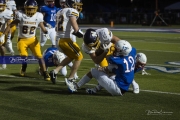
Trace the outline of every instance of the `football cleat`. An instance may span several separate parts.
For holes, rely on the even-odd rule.
[[[22,71],[22,68],[20,71],[20,76],[25,76],[25,71]]]
[[[65,82],[68,87],[69,92],[72,93],[78,90],[75,89],[75,88],[73,80],[69,80],[66,78],[65,77]]]
[[[50,79],[53,84],[56,84],[57,74],[56,75],[53,69],[51,72],[50,70],[49,76],[50,74]]]
[[[91,89],[87,88],[86,91],[86,93],[91,94],[96,94],[96,90],[95,92],[91,87]]]
[[[25,64],[22,64],[22,66],[20,70],[20,76],[25,76],[26,69],[27,67],[27,63],[23,63]]]
[[[134,85],[132,85],[133,89],[133,93],[138,94],[139,92],[139,85],[137,83]]]
[[[44,80],[49,81],[50,81],[50,76],[46,70],[43,74],[44,74]]]

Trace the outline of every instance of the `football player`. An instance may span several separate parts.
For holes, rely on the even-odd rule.
[[[56,45],[56,33],[55,29],[56,21],[56,13],[61,9],[56,7],[55,6],[55,1],[53,0],[44,0],[45,4],[45,5],[40,8],[40,12],[43,14],[44,18],[44,22],[43,22],[45,26],[48,31],[48,34],[50,38],[52,45],[52,47],[55,47]],[[43,32],[41,30],[41,35],[40,42],[41,46],[44,46],[47,40],[47,38],[45,37]]]
[[[15,20],[12,21],[10,25],[8,25],[8,26],[4,32],[4,34],[8,35],[6,34],[9,32],[10,28],[14,26],[14,25],[18,25],[19,29],[18,30],[18,40],[17,47],[20,54],[20,56],[24,56],[27,57],[28,55],[28,48],[30,49],[34,56],[38,58],[39,62],[39,65],[43,71],[44,79],[46,80],[50,80],[50,77],[46,70],[46,67],[43,59],[42,56],[40,45],[40,44],[36,36],[35,37],[37,27],[40,26],[40,27],[43,31],[46,37],[48,32],[44,26],[43,21],[43,17],[42,13],[37,12],[38,6],[36,1],[34,0],[26,0],[24,6],[25,11],[23,12],[18,12]],[[20,71],[20,75],[23,76],[24,76],[26,71],[27,65],[27,63],[23,63]]]
[[[10,52],[11,55],[14,55],[14,52],[12,44],[12,40],[14,36],[16,30],[16,26],[13,26],[10,31],[6,38],[7,40],[6,44],[5,45],[6,49]],[[10,21],[12,22],[15,17],[15,15],[17,11],[16,6],[16,4],[14,0],[7,0],[6,3],[7,9],[14,11],[13,12],[13,19]]]
[[[5,47],[2,45],[6,44],[6,40],[8,39],[5,39],[5,35],[3,33],[7,24],[8,26],[11,22],[12,17],[13,19],[13,12],[11,10],[7,9],[6,8],[6,4],[5,0],[0,0],[0,53],[2,57],[3,61],[1,61],[2,63],[2,69],[6,69],[6,67],[5,60],[3,58],[5,54]]]
[[[143,71],[144,70],[144,73],[145,71],[148,76],[150,74],[148,73],[147,73],[144,69],[145,66],[147,62],[147,58],[145,54],[143,53],[137,53],[135,59],[136,57],[135,61],[136,60],[135,64],[135,68],[134,72],[137,73],[139,71]],[[94,88],[86,89],[86,92],[89,94],[95,94],[103,88],[103,87],[98,84],[98,86],[97,84]],[[138,94],[139,92],[139,87],[138,82],[137,84],[135,80],[133,80],[132,83],[133,93]],[[115,76],[111,76],[111,79],[114,80],[115,80]]]
[[[136,49],[131,47],[130,43],[125,40],[120,40],[115,43],[115,48],[114,55],[109,57],[108,56],[108,61],[109,65],[106,67],[92,68],[91,71],[91,75],[98,81],[99,85],[106,89],[111,95],[117,95],[122,96],[128,89],[134,78],[134,74],[135,62]],[[76,83],[69,85],[69,89],[76,91],[76,90],[78,87]],[[110,79],[112,74],[116,76],[114,80]]]
[[[53,67],[58,66],[58,64],[62,62],[62,61],[65,57],[64,53],[61,52],[57,49],[59,48],[54,47],[50,47],[43,52],[43,56],[47,69],[49,68],[47,67]],[[67,70],[65,65],[60,71],[61,75],[66,76],[67,74]],[[44,75],[41,73],[43,72],[40,68],[39,73],[40,75]],[[77,74],[75,74],[74,78],[76,79],[78,78]],[[72,65],[72,64],[68,64],[68,65],[71,69]],[[53,84],[55,84],[54,82]]]
[[[63,8],[63,9],[57,12],[56,19],[56,37],[59,38],[60,38],[57,45],[62,52],[67,56],[56,68],[50,72],[51,80],[54,83],[56,80],[56,76],[59,71],[65,66],[74,60],[73,64],[69,77],[66,79],[71,80],[75,79],[74,78],[74,75],[79,67],[83,58],[83,56],[80,50],[80,49],[79,45],[75,42],[72,41],[70,36],[72,27],[74,31],[72,34],[80,38],[84,37],[83,36],[83,32],[79,29],[78,23],[77,25],[77,20],[79,16],[78,8],[82,8],[82,4],[80,0],[66,0],[65,3],[66,3]]]
[[[111,31],[106,28],[96,29],[98,30],[93,29],[89,28],[91,29],[87,29],[84,35],[84,43],[82,45],[82,49],[86,54],[90,54],[89,55],[93,61],[96,65],[97,67],[102,66],[100,67],[104,67],[108,66],[108,63],[106,59],[107,56],[113,53],[114,49],[114,43],[115,43],[120,40],[119,38],[113,35]],[[92,79],[91,74],[91,72],[89,72],[85,75],[84,75],[78,83],[77,83],[79,88],[80,87],[86,83],[90,80]],[[69,85],[71,85],[71,82],[66,80],[66,84]],[[69,92],[73,92],[73,89],[72,91]]]

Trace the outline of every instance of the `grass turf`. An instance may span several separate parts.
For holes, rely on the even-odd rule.
[[[173,33],[141,32],[131,32],[113,31],[113,34],[119,37],[119,38],[128,40],[137,50],[137,52],[143,52],[148,56],[147,71],[152,74],[149,76],[142,76],[140,72],[135,74],[135,79],[140,87],[140,93],[136,95],[131,92],[131,90],[122,97],[116,96],[112,96],[104,90],[100,91],[97,95],[90,95],[86,94],[85,89],[89,87],[93,87],[97,83],[95,79],[92,79],[89,84],[85,85],[74,94],[69,94],[64,83],[64,77],[58,74],[58,83],[55,85],[48,81],[44,81],[43,78],[36,73],[38,66],[37,64],[32,64],[28,65],[26,77],[20,77],[19,75],[20,65],[8,65],[6,70],[0,70],[0,92],[1,96],[0,103],[0,112],[1,114],[0,119],[5,120],[18,120],[16,119],[25,120],[51,120],[58,119],[62,120],[66,119],[83,120],[87,119],[88,120],[107,120],[111,119],[116,120],[126,120],[131,119],[135,120],[139,119],[144,120],[162,120],[160,119],[169,120],[178,120],[180,112],[180,91],[179,87],[180,83],[180,73],[168,73],[166,72],[180,69],[180,65],[173,65],[165,63],[171,61],[180,61],[180,34]],[[94,65],[88,55],[84,54],[84,59],[78,71],[78,76],[81,77],[89,71]],[[148,68],[148,66],[152,66],[152,65],[165,68],[164,70]],[[13,44],[17,54],[15,36]],[[46,46],[41,50],[43,50],[50,46],[50,42],[48,41]],[[77,41],[80,46],[82,44],[82,40],[78,39]],[[39,38],[39,31],[36,32]]]

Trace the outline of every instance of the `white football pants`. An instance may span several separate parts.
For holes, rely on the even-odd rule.
[[[103,72],[96,69],[97,68],[92,68],[91,71],[92,76],[98,81],[99,85],[100,85],[105,89],[112,95],[120,95],[121,97],[122,94],[120,89],[117,85],[115,81],[114,81],[110,78],[109,78],[107,74]]]
[[[52,45],[56,45],[56,33],[55,28],[50,28],[44,27],[47,29],[48,33],[49,36],[51,41]],[[42,34],[44,34],[42,30],[41,29],[40,43],[41,46],[43,47],[45,44],[47,40],[47,38]]]

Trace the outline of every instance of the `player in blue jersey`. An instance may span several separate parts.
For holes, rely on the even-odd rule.
[[[136,56],[135,68],[134,73],[136,73],[140,71],[142,71],[142,75],[150,75],[150,73],[147,73],[144,69],[145,66],[147,62],[147,58],[145,54],[143,53],[137,53]],[[101,87],[99,84],[95,86],[96,87],[86,89],[86,92],[89,94],[95,94],[102,89],[102,85]],[[137,84],[135,80],[133,80],[132,83],[133,93],[137,94],[138,92],[139,94],[139,87],[138,82]],[[115,80],[115,75],[114,75],[110,77],[112,80]]]
[[[58,66],[58,64],[62,62],[62,61],[65,57],[65,55],[61,52],[57,49],[59,48],[54,47],[50,47],[43,52],[43,56],[45,63],[45,64],[48,70],[48,67],[54,67]],[[67,74],[67,69],[65,65],[60,71],[61,75],[66,76]],[[78,78],[77,73],[76,73],[74,77],[76,79]],[[40,68],[39,73],[41,76],[42,74],[42,72]],[[71,64],[73,63],[68,64],[68,65],[71,69],[72,65]],[[55,82],[52,83],[55,84]]]
[[[45,5],[40,8],[40,12],[44,15],[44,24],[47,30],[48,30],[48,34],[50,39],[52,43],[52,47],[55,47],[56,45],[56,33],[55,29],[56,21],[55,22],[56,18],[56,13],[61,9],[56,7],[55,6],[55,1],[53,0],[45,0],[44,3],[45,1]],[[43,32],[41,32],[41,38],[40,42],[41,46],[44,46],[47,40],[47,39],[43,34]]]
[[[93,77],[98,81],[99,85],[100,85],[113,95],[123,95],[128,89],[134,78],[134,74],[135,62],[136,49],[131,47],[130,43],[124,40],[120,40],[115,43],[115,50],[114,55],[108,58],[109,65],[107,67],[103,67],[100,69],[95,68],[91,69],[92,77]],[[67,84],[70,90],[75,92],[78,87],[74,82]],[[111,74],[115,74],[116,75],[115,80],[112,80],[110,77]]]

